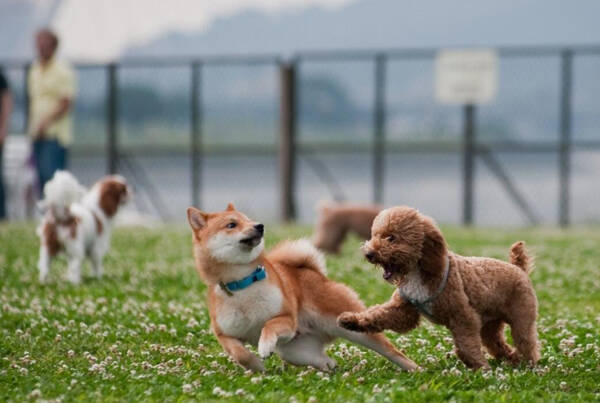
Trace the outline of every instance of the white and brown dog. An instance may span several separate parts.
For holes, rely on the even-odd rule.
[[[253,371],[264,371],[263,361],[246,348],[244,342],[257,346],[260,357],[265,358],[275,351],[285,361],[295,365],[308,365],[325,371],[335,367],[335,361],[324,353],[324,347],[338,336],[367,347],[381,354],[403,369],[414,370],[418,366],[392,345],[382,333],[365,334],[343,329],[336,324],[337,315],[345,311],[362,311],[366,308],[354,292],[344,285],[330,280],[325,275],[324,256],[307,240],[283,242],[268,254],[264,253],[264,226],[249,219],[230,204],[225,211],[208,214],[190,206],[187,211],[188,219],[193,231],[193,248],[197,272],[208,286],[209,311],[212,329],[222,347],[240,365]]]
[[[112,220],[120,207],[128,201],[131,193],[124,178],[117,175],[107,176],[98,181],[89,191],[79,184],[73,175],[66,171],[58,171],[44,187],[44,199],[40,203],[40,208],[45,213],[37,231],[41,242],[38,266],[40,282],[46,282],[51,259],[60,252],[65,252],[68,258],[68,280],[76,284],[81,282],[81,266],[86,256],[90,259],[95,276],[101,278],[103,270],[102,261],[110,246],[111,228]]]

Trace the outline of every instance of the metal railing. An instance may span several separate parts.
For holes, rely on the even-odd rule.
[[[557,221],[562,227],[570,224],[570,209],[571,153],[576,149],[600,150],[600,138],[589,140],[574,140],[572,135],[573,62],[578,56],[600,56],[600,46],[572,46],[568,47],[525,47],[496,49],[501,60],[528,57],[557,57],[560,61],[560,102],[557,106],[560,138],[556,141],[535,142],[506,140],[481,142],[477,137],[475,107],[464,106],[463,134],[461,142],[427,141],[392,141],[388,139],[386,90],[388,85],[388,64],[400,60],[433,60],[438,49],[413,49],[401,50],[300,52],[286,60],[276,55],[228,56],[158,59],[130,59],[106,65],[75,63],[77,69],[102,68],[106,73],[106,171],[110,173],[123,169],[136,170],[135,165],[121,160],[129,158],[119,145],[119,90],[119,75],[122,69],[133,67],[189,67],[189,140],[191,204],[202,205],[202,163],[206,155],[204,147],[204,112],[203,87],[206,82],[202,72],[207,66],[260,65],[276,66],[279,70],[279,136],[278,140],[280,211],[282,220],[294,220],[297,214],[296,201],[298,159],[314,151],[315,145],[298,140],[299,92],[299,77],[305,64],[315,62],[367,62],[373,65],[372,135],[369,147],[372,154],[372,201],[379,204],[384,201],[385,158],[387,153],[443,153],[460,151],[462,155],[462,191],[463,223],[468,225],[474,221],[474,182],[475,160],[480,158],[497,178],[531,224],[539,222],[533,210],[494,155],[499,152],[557,153],[559,161],[559,212]],[[1,67],[28,70],[27,62],[0,62]],[[344,144],[316,144],[318,148],[344,151]],[[313,169],[328,170],[323,164],[313,163]],[[330,172],[325,172],[324,176],[335,182]],[[27,109],[25,93],[23,109]],[[151,199],[160,199],[158,192]],[[158,208],[161,202],[157,200],[154,206]],[[222,152],[229,152],[226,146]]]

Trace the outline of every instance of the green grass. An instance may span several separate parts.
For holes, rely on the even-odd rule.
[[[267,373],[259,375],[245,373],[225,356],[209,330],[204,286],[196,275],[191,258],[191,235],[186,227],[116,230],[113,247],[105,262],[106,276],[100,281],[92,280],[86,267],[86,281],[78,287],[64,283],[65,260],[55,261],[48,286],[37,284],[37,243],[33,226],[0,225],[0,401],[21,401],[34,398],[88,401],[142,400],[169,401],[218,399],[231,394],[231,400],[288,401],[293,398],[299,401],[424,400],[498,401],[503,400],[545,401],[600,400],[600,230],[471,230],[444,228],[450,246],[458,253],[505,258],[511,242],[524,238],[537,257],[537,268],[532,275],[541,305],[538,325],[542,346],[542,359],[535,370],[492,362],[493,373],[470,372],[456,359],[447,329],[426,324],[406,335],[387,334],[425,369],[420,373],[404,373],[379,356],[342,341],[333,345],[328,352],[338,360],[338,368],[328,375],[311,369],[286,366],[274,355],[267,360]],[[352,286],[369,305],[386,301],[394,290],[358,255],[358,240],[348,240],[340,257],[328,257],[329,276]],[[267,244],[271,246],[279,239],[307,235],[307,227],[268,227]]]

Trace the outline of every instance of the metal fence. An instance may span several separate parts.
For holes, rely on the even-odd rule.
[[[227,200],[238,201],[255,214],[277,211],[280,219],[308,218],[317,199],[331,198],[388,204],[413,204],[446,221],[504,223],[507,209],[529,224],[556,222],[565,227],[570,224],[573,211],[581,212],[575,222],[600,221],[600,191],[597,180],[600,167],[600,47],[497,48],[500,60],[500,87],[497,101],[481,107],[454,108],[437,104],[433,96],[433,67],[437,49],[301,52],[285,60],[277,55],[128,60],[106,65],[77,64],[80,87],[76,108],[76,141],[73,147],[74,171],[90,181],[104,172],[122,172],[133,178],[144,195],[138,202],[143,209],[153,209],[166,218],[177,217],[187,203],[214,210]],[[17,100],[12,131],[25,131],[27,108],[25,63],[0,63],[9,76]],[[585,178],[577,184],[577,208],[573,208],[573,178]]]

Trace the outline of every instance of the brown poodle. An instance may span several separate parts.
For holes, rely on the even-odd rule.
[[[348,232],[352,232],[362,239],[366,240],[370,238],[373,220],[382,209],[382,206],[372,205],[364,205],[344,203],[326,203],[320,205],[317,210],[319,214],[317,224],[313,238],[313,243],[317,248],[330,253],[339,253],[340,247],[344,240]]]
[[[490,258],[476,257],[464,257],[448,251],[445,240],[433,220],[408,207],[395,207],[382,211],[373,222],[371,239],[364,244],[363,251],[368,260],[384,269],[383,278],[398,287],[396,291],[388,302],[359,313],[347,312],[339,315],[338,324],[350,330],[365,332],[380,332],[386,329],[404,333],[416,328],[422,314],[431,321],[445,326],[451,331],[459,358],[470,368],[490,368],[482,350],[482,343],[493,357],[516,363],[523,359],[534,365],[540,359],[536,327],[537,298],[528,275],[530,261],[525,251],[523,242],[517,242],[511,247],[509,263]],[[511,326],[516,352],[505,342],[503,329],[507,322]]]

